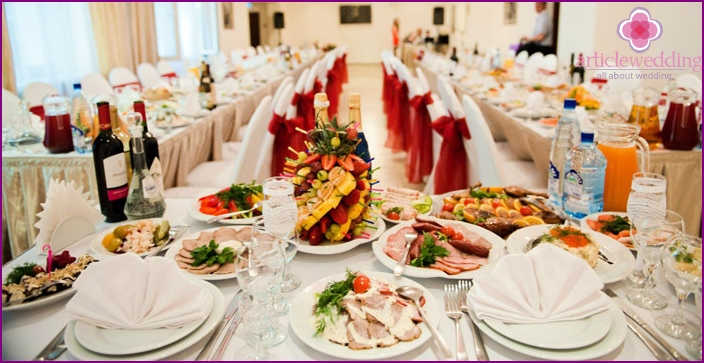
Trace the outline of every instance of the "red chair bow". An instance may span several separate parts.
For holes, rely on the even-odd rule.
[[[43,105],[36,105],[38,106],[33,106],[29,108],[29,111],[34,114],[40,117],[41,120],[44,120],[45,113]]]
[[[298,106],[301,99],[301,94],[295,92],[292,98],[291,105],[296,106]]]
[[[273,176],[280,175],[283,171],[286,161],[286,157],[290,154],[289,146],[298,151],[302,150],[298,144],[301,140],[296,140],[296,135],[306,136],[295,130],[303,126],[303,119],[299,117],[291,119],[286,119],[284,115],[277,115],[275,112],[268,126],[268,132],[275,136],[272,155],[271,171]],[[296,144],[294,146],[294,140]]]
[[[443,139],[440,152],[435,171],[434,182],[434,194],[440,194],[459,189],[467,188],[468,166],[468,160],[463,141],[463,138],[468,139],[472,139],[465,118],[456,119],[451,116],[442,116],[432,122],[432,128],[441,134]]]
[[[540,68],[539,67],[538,72],[539,74],[546,75],[552,75],[557,74],[555,73],[557,72],[546,69]]]
[[[431,122],[427,107],[428,104],[432,104],[433,100],[430,91],[423,95],[416,95],[409,101],[411,114],[411,134],[406,162],[406,175],[410,183],[421,183],[424,177],[431,174],[433,166],[433,143]]]
[[[161,76],[162,78],[166,78],[170,80],[172,78],[178,78],[178,76],[175,72],[171,72],[171,73],[162,74]]]
[[[408,88],[406,82],[400,82],[395,76],[392,87],[393,91],[387,121],[388,137],[384,147],[391,148],[392,152],[407,151],[410,137],[409,117],[410,109],[408,97]]]
[[[328,112],[330,119],[336,116],[338,112],[339,101],[340,95],[342,91],[342,78],[340,72],[334,67],[328,71],[327,76],[327,81],[325,93],[327,94],[330,103],[328,108]]]
[[[344,84],[348,83],[348,71],[347,67],[346,58],[347,54],[346,53],[340,58],[339,58],[341,65],[342,82]]]
[[[138,91],[141,92],[142,88],[140,83],[138,82],[131,82],[127,83],[113,86],[114,91],[120,91],[124,89],[125,88],[134,88]]]

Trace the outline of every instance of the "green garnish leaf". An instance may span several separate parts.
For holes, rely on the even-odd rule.
[[[428,233],[424,233],[424,242],[420,249],[420,256],[412,260],[410,264],[415,267],[423,267],[431,265],[436,262],[436,257],[444,257],[450,254],[448,250],[443,247],[435,245],[435,240],[432,235]]]
[[[16,267],[9,273],[7,277],[6,284],[19,284],[23,276],[30,276],[32,277],[37,276],[33,269],[38,265],[32,262],[28,262],[20,266]]]
[[[314,314],[316,317],[316,336],[320,334],[324,331],[328,320],[334,322],[339,312],[343,310],[342,301],[349,291],[353,290],[353,282],[357,275],[356,273],[352,273],[348,268],[346,271],[346,279],[341,281],[330,282],[322,292],[315,294],[316,302],[314,309]]]
[[[600,230],[602,232],[609,232],[616,235],[620,232],[626,230],[630,230],[631,226],[627,218],[624,218],[620,216],[614,215],[612,220],[604,222],[604,223]]]
[[[226,204],[231,200],[235,202],[238,210],[246,210],[252,208],[253,204],[248,201],[248,198],[253,195],[261,196],[263,193],[263,187],[252,180],[252,183],[248,184],[246,183],[232,184],[230,188],[216,193],[215,195]]]
[[[230,263],[234,263],[234,252],[232,248],[228,247],[224,248],[220,254],[216,253],[219,246],[214,240],[211,240],[209,244],[198,247],[191,252],[191,255],[194,260],[191,266],[198,266],[204,263],[209,267],[216,263],[221,264]]]

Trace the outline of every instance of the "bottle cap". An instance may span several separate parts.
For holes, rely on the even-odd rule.
[[[594,133],[591,131],[586,131],[586,130],[581,132],[581,142],[584,143],[593,143],[594,137]]]
[[[571,98],[568,98],[564,100],[564,108],[567,109],[575,109],[576,105],[576,100]]]
[[[74,92],[76,90],[81,90],[81,88],[82,88],[80,83],[75,83],[73,84],[73,88]]]

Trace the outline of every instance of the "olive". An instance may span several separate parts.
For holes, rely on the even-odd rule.
[[[131,233],[135,226],[128,224],[116,227],[113,232],[114,237],[121,238],[119,239],[124,239]]]

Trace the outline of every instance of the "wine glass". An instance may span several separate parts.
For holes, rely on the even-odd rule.
[[[683,218],[675,212],[667,210],[663,219],[654,219],[639,216],[632,220],[631,231],[631,235],[635,246],[638,251],[638,256],[642,258],[644,264],[643,269],[645,280],[643,288],[630,288],[627,292],[627,296],[631,302],[646,309],[655,310],[662,309],[667,306],[667,302],[664,296],[654,290],[654,274],[660,264],[660,254],[662,249],[672,237],[680,235],[684,229],[684,225]]]
[[[283,252],[278,243],[266,240],[260,237],[259,232],[253,230],[252,241],[239,250],[236,262],[236,274],[239,285],[251,298],[251,303],[248,310],[250,327],[245,340],[257,350],[248,359],[256,359],[260,356],[266,356],[267,352],[263,348],[274,346],[282,342],[287,336],[286,331],[274,319],[274,313],[271,300],[272,293],[281,283],[285,267]],[[256,308],[258,310],[249,311]]]
[[[674,313],[662,315],[655,319],[655,325],[666,334],[679,339],[693,339],[701,337],[701,331],[699,325],[686,319],[684,315],[684,304],[689,294],[702,287],[702,261],[701,238],[688,235],[680,234],[670,239],[668,244],[662,251],[661,256],[666,278],[674,287],[677,293],[678,305]]]
[[[263,218],[265,230],[275,236],[277,240],[285,249],[287,265],[292,260],[296,253],[298,248],[296,233],[297,208],[294,196],[294,190],[293,185],[289,178],[283,177],[272,177],[264,180],[263,185],[264,202],[263,209]],[[295,290],[302,283],[298,276],[292,274],[286,273],[281,287],[281,291],[288,292]]]
[[[632,225],[637,217],[644,217],[658,220],[664,218],[666,208],[666,179],[663,175],[654,173],[639,173],[633,174],[631,189],[627,204],[627,213]],[[636,262],[636,267],[633,272],[625,281],[630,288],[643,289],[646,280],[645,276],[642,272],[643,258],[642,254],[638,252]]]

